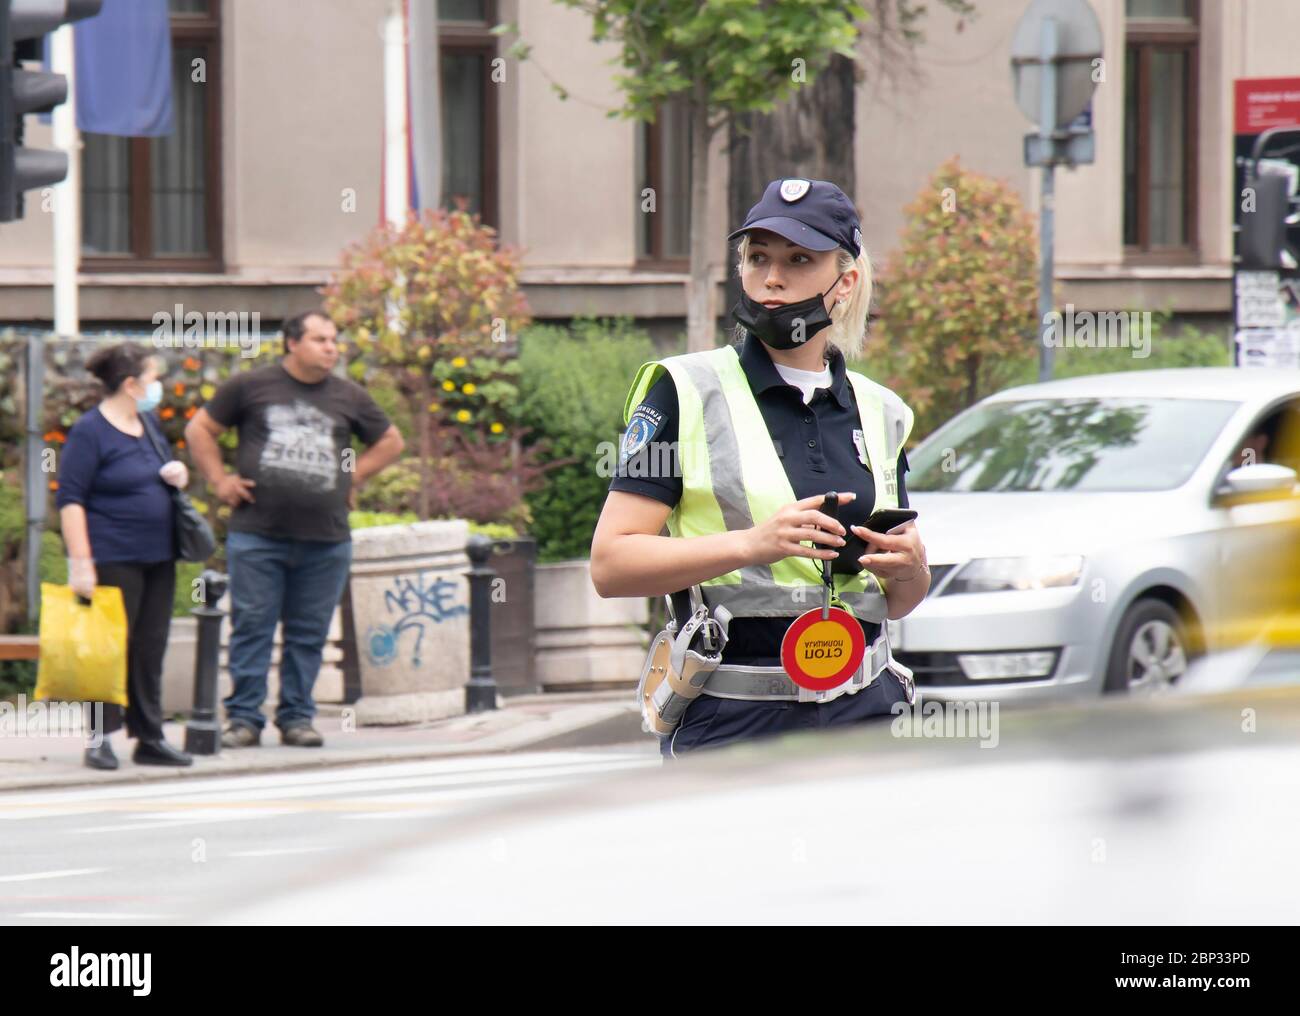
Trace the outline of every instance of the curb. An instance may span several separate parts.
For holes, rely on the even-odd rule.
[[[429,724],[400,728],[407,732],[428,731],[427,742],[355,749],[330,749],[330,742],[339,743],[340,735],[332,736],[324,749],[274,748],[277,754],[269,757],[256,749],[226,750],[215,756],[204,756],[197,766],[180,768],[135,766],[126,757],[122,769],[92,775],[89,770],[46,775],[37,771],[14,777],[0,776],[0,804],[5,794],[33,790],[85,789],[111,785],[159,783],[190,779],[208,779],[343,767],[364,764],[398,763],[527,751],[587,748],[617,745],[648,745],[650,737],[642,732],[639,708],[624,692],[611,696],[584,695],[581,702],[547,700],[544,696],[490,713],[457,716]],[[531,717],[522,707],[540,704],[559,708]],[[279,755],[281,751],[302,752],[301,756]],[[474,729],[495,723],[496,729]]]

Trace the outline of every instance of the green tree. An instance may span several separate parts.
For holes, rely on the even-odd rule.
[[[938,424],[1000,387],[996,381],[1019,361],[1036,357],[1037,244],[1033,224],[1017,193],[1009,185],[963,168],[956,157],[943,164],[909,206],[901,244],[890,256],[878,289],[878,316],[867,338],[868,372],[899,392],[918,414],[914,436],[917,440]]]
[[[779,101],[806,82],[811,82],[836,53],[853,59],[857,32],[855,23],[868,17],[862,5],[844,0],[770,0],[760,6],[749,0],[560,0],[564,5],[584,11],[592,17],[594,40],[616,42],[620,48],[616,81],[626,100],[611,116],[653,121],[658,107],[668,99],[682,98],[690,110],[691,132],[690,284],[688,291],[688,348],[693,351],[711,348],[717,343],[712,281],[709,277],[709,254],[715,239],[708,233],[709,148],[715,134],[739,114],[771,111]],[[526,47],[514,54],[526,57]]]
[[[523,447],[514,411],[518,401],[517,331],[529,320],[526,303],[519,287],[517,251],[497,244],[495,232],[462,210],[438,211],[410,217],[401,227],[384,224],[344,253],[342,268],[325,291],[327,311],[356,345],[348,370],[360,381],[372,365],[388,375],[406,404],[407,416],[415,433],[419,479],[414,506],[421,519],[444,514],[464,515],[479,521],[526,521],[519,513],[525,493],[541,482],[534,451]]]

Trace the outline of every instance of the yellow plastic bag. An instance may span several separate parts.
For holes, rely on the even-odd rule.
[[[97,701],[127,705],[127,665],[128,625],[121,589],[113,586],[95,586],[91,605],[81,605],[71,587],[42,582],[42,597],[39,631],[40,654],[35,699],[61,701]]]

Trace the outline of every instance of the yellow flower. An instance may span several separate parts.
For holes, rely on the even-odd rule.
[[[216,388],[211,384],[204,384],[200,386],[200,394],[205,401],[211,399],[215,394]]]
[[[491,433],[498,434],[504,432],[504,426],[499,422],[493,422],[490,427]]]
[[[471,415],[469,411],[464,409],[457,411],[456,418],[461,423],[467,422],[471,419]]]
[[[462,386],[462,391],[464,394],[471,395],[476,391],[476,384],[469,382]]]
[[[452,366],[458,368],[462,368],[466,366],[467,362],[465,358],[457,355],[452,362]]]
[[[442,384],[443,389],[447,391],[454,391],[456,386],[451,380],[444,380]]]
[[[423,346],[419,348],[417,355],[419,359],[424,360],[428,359],[432,354],[431,346]]]
[[[431,402],[428,406],[428,411],[432,413],[440,410],[440,404],[436,402]]]

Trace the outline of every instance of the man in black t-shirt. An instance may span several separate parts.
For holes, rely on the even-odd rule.
[[[231,507],[227,543],[232,625],[228,662],[235,688],[224,702],[228,723],[221,742],[228,748],[258,744],[265,719],[262,713],[275,628],[283,621],[279,703],[275,721],[284,744],[314,747],[324,742],[311,723],[316,711],[312,694],[331,617],[345,586],[352,556],[348,512],[356,489],[398,457],[404,440],[363,387],[332,373],[339,356],[334,325],[322,312],[308,312],[285,322],[285,354],[279,364],[233,376],[187,425],[185,436],[192,457],[218,498]],[[235,473],[226,474],[216,438],[232,426],[239,436]],[[356,456],[350,442],[355,434],[367,448]]]

